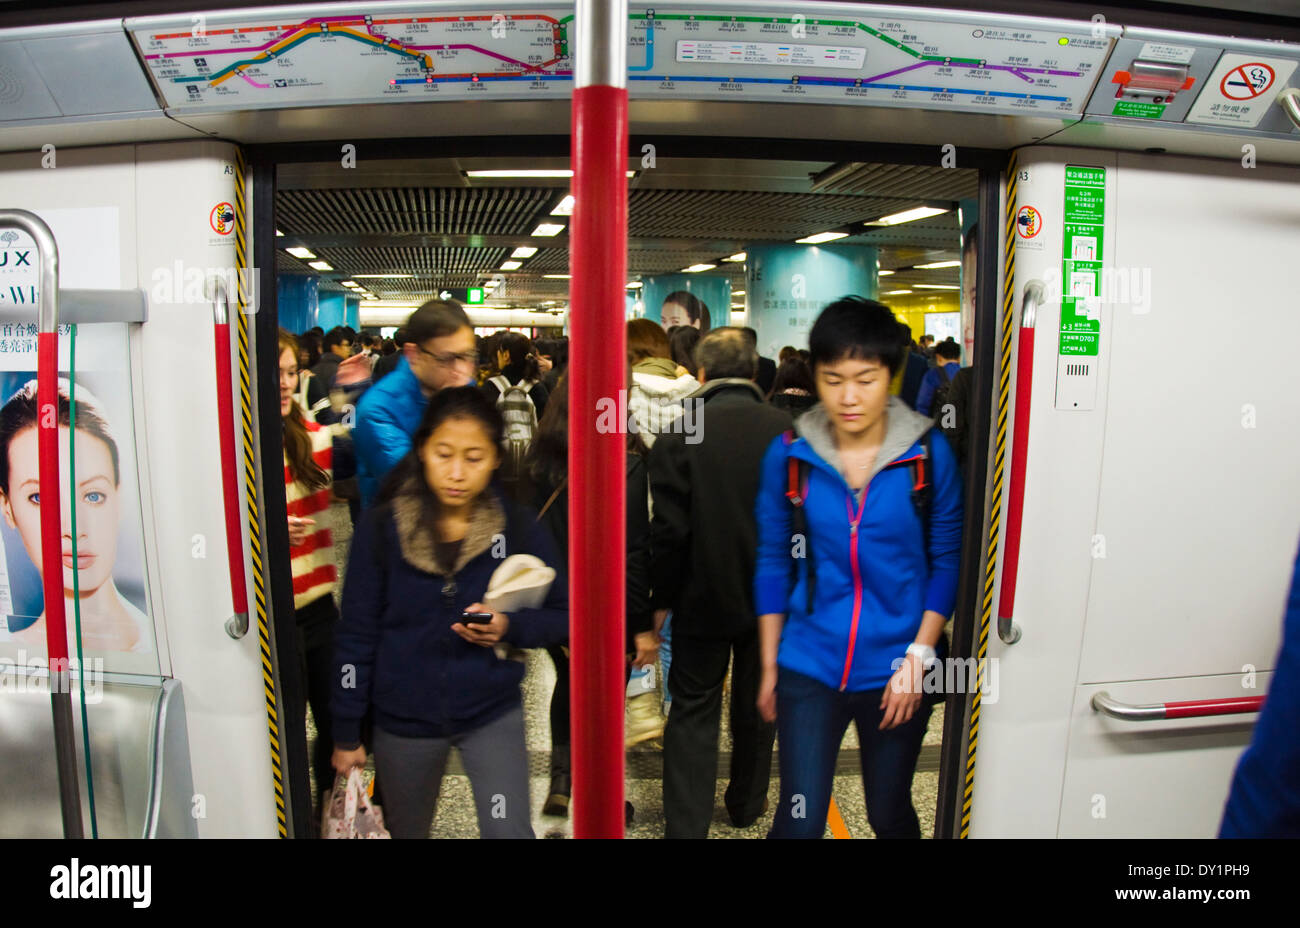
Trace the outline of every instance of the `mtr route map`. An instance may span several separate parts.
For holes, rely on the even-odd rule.
[[[869,13],[770,15],[647,7],[629,13],[628,84],[632,98],[759,99],[786,102],[845,103],[1055,115],[1081,114],[1113,41],[1110,31],[1081,24],[1009,25],[996,17],[941,20],[916,12],[882,19]],[[240,20],[234,11],[191,24],[178,17],[171,28],[137,20],[127,25],[168,108],[179,112],[345,103],[568,96],[571,85],[574,18],[570,10],[508,10],[450,15],[445,10],[382,12]]]

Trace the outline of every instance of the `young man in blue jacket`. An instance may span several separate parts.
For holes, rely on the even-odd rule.
[[[777,721],[782,794],[771,837],[820,837],[824,833],[837,754],[848,723],[855,722],[859,737],[868,819],[877,837],[919,837],[919,824],[909,791],[931,708],[923,699],[923,681],[956,600],[962,522],[961,481],[955,458],[944,437],[888,390],[907,349],[890,309],[855,296],[828,305],[813,326],[809,340],[819,404],[795,421],[796,440],[773,439],[763,460],[755,512],[759,535],[754,589],[762,659],[758,704],[762,716]],[[802,501],[801,537],[796,534],[791,492]],[[931,488],[919,495],[912,492],[919,483]]]
[[[466,385],[474,382],[478,359],[475,337],[470,320],[459,303],[449,300],[432,300],[425,303],[412,314],[406,326],[407,342],[402,349],[403,356],[391,374],[366,391],[357,405],[353,428],[361,506],[366,509],[371,505],[383,479],[411,449],[411,437],[418,426],[431,397],[444,387]]]

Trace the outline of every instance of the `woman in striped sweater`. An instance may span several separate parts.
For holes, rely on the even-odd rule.
[[[331,668],[334,629],[339,617],[333,595],[337,574],[332,533],[322,519],[331,507],[331,482],[351,475],[341,472],[344,461],[336,459],[336,431],[342,431],[342,426],[323,426],[305,418],[296,398],[299,376],[299,351],[295,338],[281,328],[279,335],[280,406],[284,436],[284,471],[299,662],[307,699],[295,708],[304,717],[309,702],[318,732],[311,762],[316,777],[317,810],[333,785],[331,718],[330,714]]]

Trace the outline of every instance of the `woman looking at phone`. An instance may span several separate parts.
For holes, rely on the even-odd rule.
[[[503,641],[525,649],[566,643],[568,631],[567,581],[560,569],[541,608],[498,614],[482,602],[493,572],[509,554],[533,554],[552,567],[560,564],[548,532],[531,513],[508,503],[493,479],[502,457],[504,422],[494,403],[473,387],[443,388],[430,401],[408,454],[387,479],[373,507],[359,520],[352,544],[335,647],[333,766],[341,775],[366,763],[366,750],[360,745],[361,720],[373,710],[376,777],[383,783],[385,823],[394,838],[424,838],[429,834],[450,748],[458,747],[473,791],[481,837],[532,837],[528,771],[520,684],[525,664],[498,658],[492,646]]]

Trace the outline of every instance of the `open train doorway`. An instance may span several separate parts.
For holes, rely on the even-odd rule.
[[[807,334],[821,307],[850,292],[886,303],[909,330],[913,363],[904,399],[915,406],[922,377],[936,368],[935,346],[946,342],[944,359],[978,372],[966,416],[987,424],[991,406],[1001,154],[963,151],[963,167],[954,167],[941,149],[809,142],[686,138],[653,143],[633,138],[628,163],[629,230],[626,316],[672,326],[665,309],[676,292],[696,294],[711,326],[748,326],[757,332],[759,355],[774,360],[807,347]],[[277,325],[301,338],[303,366],[315,369],[327,351],[342,356],[384,346],[423,301],[450,298],[462,303],[480,337],[511,329],[544,342],[566,334],[570,260],[567,227],[572,205],[567,139],[538,137],[499,144],[490,139],[444,140],[439,157],[418,157],[415,143],[376,141],[359,146],[367,157],[352,162],[330,156],[340,145],[256,146],[248,150],[255,174],[267,179],[255,238],[274,267],[274,279],[263,278],[263,293],[275,293]],[[952,835],[963,781],[952,766],[963,752],[970,692],[937,700],[917,763],[913,797],[924,835]],[[529,651],[524,687],[535,830],[540,836],[572,833],[567,819],[541,815],[558,746],[550,726],[555,667],[544,651]],[[966,518],[959,601],[945,634],[953,658],[969,658],[978,605],[975,581],[981,570],[985,467],[973,465],[963,501]],[[662,737],[651,737],[628,748],[626,790],[634,811],[628,837],[662,836]],[[836,770],[833,814],[826,833],[869,836],[855,731],[849,727]],[[339,598],[356,507],[344,485],[325,515],[331,529]],[[317,736],[314,724],[287,719],[289,770],[312,777],[307,747]],[[344,420],[355,398],[337,389],[330,404],[316,404],[326,422]],[[468,793],[465,771],[452,757],[443,807]],[[474,834],[462,815],[438,813],[433,835]],[[987,429],[970,429],[969,460],[987,458]],[[724,722],[718,746],[723,783],[734,743]],[[286,702],[301,706],[308,702],[300,681],[284,680]],[[664,697],[663,655],[646,685]],[[779,779],[774,755],[770,779],[774,807]],[[712,831],[730,829],[721,810]],[[766,834],[762,821],[746,834]]]

